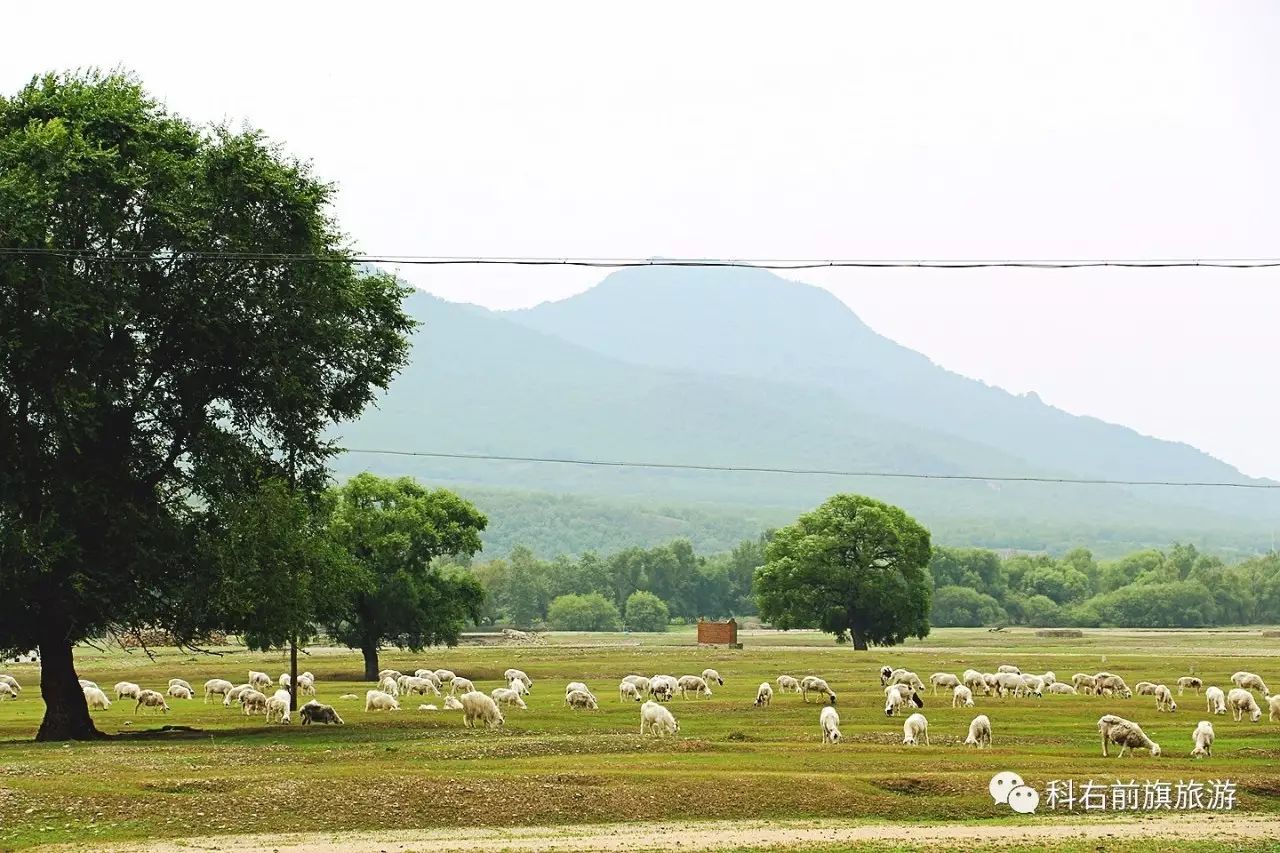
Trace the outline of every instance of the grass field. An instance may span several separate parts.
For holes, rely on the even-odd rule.
[[[907,666],[926,678],[934,671],[990,670],[1004,661],[1068,680],[1073,672],[1107,669],[1128,679],[1169,683],[1190,672],[1221,686],[1235,670],[1248,669],[1280,684],[1279,642],[1253,631],[1181,632],[1088,631],[1082,640],[1040,639],[1031,632],[946,629],[901,648],[858,653],[806,632],[748,634],[742,651],[698,649],[687,631],[663,635],[554,635],[542,646],[435,649],[420,655],[386,653],[382,665],[407,670],[423,666],[451,668],[490,691],[509,665],[524,669],[536,680],[527,711],[509,710],[501,731],[467,731],[456,712],[418,712],[416,696],[398,713],[363,713],[363,701],[341,701],[341,693],[365,694],[356,653],[317,649],[299,665],[317,674],[320,701],[335,705],[347,720],[343,727],[268,726],[219,704],[172,700],[169,715],[135,714],[128,699],[94,715],[100,730],[126,736],[91,744],[35,744],[30,741],[42,714],[36,667],[8,666],[25,688],[20,700],[0,703],[0,850],[53,842],[103,842],[205,835],[686,820],[811,818],[899,824],[883,844],[907,844],[915,824],[961,821],[1002,825],[1049,820],[1045,812],[1026,818],[992,802],[986,788],[993,773],[1013,769],[1039,789],[1050,779],[1105,782],[1229,779],[1237,784],[1239,813],[1280,816],[1280,724],[1213,718],[1217,739],[1213,759],[1191,760],[1190,730],[1206,715],[1202,698],[1187,692],[1175,714],[1157,714],[1151,696],[1129,700],[1047,695],[1042,700],[977,698],[977,709],[951,709],[949,698],[925,696],[932,746],[903,747],[900,718],[886,719],[876,671],[882,663]],[[198,687],[213,676],[241,683],[250,667],[277,674],[286,668],[283,657],[232,651],[218,658],[160,649],[156,657],[79,649],[78,671],[107,690],[120,679],[163,690],[168,677],[182,676]],[[638,706],[617,701],[616,682],[628,672],[684,674],[716,667],[727,680],[711,699],[673,701],[682,732],[672,740],[640,738]],[[767,711],[751,707],[757,684],[781,674],[822,674],[837,692],[843,743],[821,746],[815,704],[805,705],[797,694],[778,695]],[[1107,711],[1134,719],[1165,749],[1163,758],[1102,759],[1095,723]],[[563,684],[585,680],[602,700],[599,712],[574,712],[563,706]],[[969,720],[978,712],[992,718],[996,747],[980,752],[962,746]],[[147,733],[165,724],[191,726],[190,732]]]

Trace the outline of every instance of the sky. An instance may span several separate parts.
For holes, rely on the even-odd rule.
[[[340,187],[335,215],[360,250],[373,254],[483,256],[795,258],[1251,258],[1280,256],[1280,116],[1273,93],[1280,76],[1280,4],[1269,2],[1158,2],[678,3],[311,3],[129,4],[130,14],[101,3],[44,2],[7,8],[0,91],[13,92],[39,71],[93,66],[129,68],[172,110],[198,121],[259,127]],[[1280,477],[1276,367],[1280,362],[1280,270],[896,271],[793,273],[833,292],[875,329],[958,372],[1059,406],[1200,447],[1253,475]],[[403,267],[404,278],[447,298],[507,309],[568,297],[602,278],[593,271]]]

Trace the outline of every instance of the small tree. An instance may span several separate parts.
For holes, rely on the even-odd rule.
[[[480,534],[488,520],[473,504],[446,490],[429,491],[410,478],[386,479],[364,472],[333,492],[334,506],[328,534],[358,569],[358,580],[337,605],[327,624],[336,641],[363,652],[366,679],[374,680],[379,672],[378,651],[385,643],[416,651],[440,643],[455,645],[465,620],[479,621],[484,593],[477,579],[466,570],[454,567],[445,572],[431,565],[434,559],[451,555],[473,555],[481,549]]]
[[[930,533],[900,508],[858,495],[836,495],[776,534],[765,550],[768,562],[757,571],[755,588],[761,616],[781,628],[817,626],[843,642],[852,639],[855,649],[865,650],[869,644],[894,645],[911,636],[922,638],[928,634],[932,587],[926,569],[930,556]]]
[[[617,631],[620,626],[620,615],[617,607],[600,593],[590,593],[585,595],[570,594],[560,596],[552,601],[548,614],[548,621],[553,629],[567,631]]]
[[[658,596],[646,591],[636,591],[629,596],[625,604],[625,622],[631,630],[643,632],[664,632],[668,629],[669,613],[667,605]]]
[[[1003,609],[993,597],[969,588],[951,585],[937,588],[933,593],[931,619],[932,624],[941,627],[974,627],[1002,622],[1007,618]]]

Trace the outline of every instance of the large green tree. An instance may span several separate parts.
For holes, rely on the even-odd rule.
[[[428,490],[410,478],[386,479],[364,472],[334,490],[329,535],[356,567],[359,577],[327,623],[336,640],[363,653],[366,679],[374,680],[379,670],[378,650],[386,644],[419,652],[428,645],[455,644],[465,621],[481,619],[484,593],[478,580],[466,569],[432,565],[438,558],[473,555],[481,549],[480,535],[488,520],[473,504],[446,490]]]
[[[923,638],[930,630],[931,584],[926,570],[930,557],[930,533],[900,508],[863,496],[840,494],[776,532],[766,551],[767,563],[757,571],[755,588],[761,616],[781,628],[816,626],[834,635],[840,643],[851,639],[856,649],[865,650],[869,644],[895,645],[912,636]]]
[[[0,602],[0,649],[39,647],[46,709],[38,740],[96,737],[74,669],[73,646],[84,639],[131,627],[160,626],[189,641],[221,620],[206,596],[222,564],[216,544],[228,533],[225,506],[258,493],[264,481],[287,479],[300,491],[316,493],[326,478],[329,426],[357,415],[405,362],[412,323],[400,308],[407,293],[392,277],[358,271],[328,211],[334,190],[255,131],[202,129],[170,113],[128,75],[90,72],[37,77],[13,97],[0,98]]]

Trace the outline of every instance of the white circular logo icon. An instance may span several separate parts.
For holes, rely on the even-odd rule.
[[[1020,775],[1010,771],[1003,771],[993,777],[989,785],[989,790],[996,804],[1005,804],[1009,802],[1009,794],[1015,788],[1026,784]]]
[[[1025,785],[1020,785],[1013,788],[1008,794],[1008,803],[1013,811],[1022,814],[1032,814],[1038,806],[1040,797],[1038,792],[1032,787]]]

